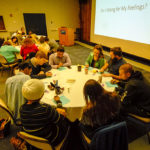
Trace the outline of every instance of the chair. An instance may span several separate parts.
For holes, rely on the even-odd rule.
[[[128,134],[126,124],[125,122],[119,122],[121,123],[113,124],[109,125],[101,129],[102,128],[97,129],[95,134],[92,139],[90,145],[90,150],[128,150]]]
[[[127,118],[128,121],[132,123],[133,126],[138,127],[138,126],[142,128],[143,130],[143,132],[144,130],[147,135],[149,143],[150,145],[150,133],[149,135],[150,127],[150,118],[146,118],[138,116],[133,114],[129,114]]]
[[[11,75],[13,73],[13,69],[17,64],[18,66],[18,62],[10,63],[8,63],[4,56],[3,57],[0,53],[0,60],[1,68],[0,66],[2,73],[3,76],[3,71],[6,69],[11,69]]]
[[[68,130],[66,135],[65,137],[60,144],[55,147],[52,147],[47,139],[32,135],[25,132],[18,132],[19,136],[27,142],[33,146],[39,149],[46,150],[60,150],[62,146],[68,135],[69,130]]]
[[[20,137],[33,146],[40,149],[45,150],[54,150],[54,147],[53,149],[47,139],[42,138],[40,137],[34,136],[24,132],[20,132],[18,133]]]
[[[5,103],[1,98],[0,101],[0,106],[1,110],[5,113],[5,117],[3,118],[6,118],[10,117],[12,119],[10,120],[14,120],[13,121],[16,126],[20,126],[21,125],[17,123],[14,118],[12,113],[9,109]]]

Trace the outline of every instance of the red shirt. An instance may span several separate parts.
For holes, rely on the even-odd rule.
[[[22,46],[21,49],[20,53],[24,60],[26,59],[27,55],[31,52],[32,52],[36,53],[38,50],[37,46],[35,44],[31,46],[24,46],[26,47]]]

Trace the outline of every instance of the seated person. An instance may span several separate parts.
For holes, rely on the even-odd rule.
[[[36,78],[40,79],[52,76],[52,73],[50,72],[46,72],[48,71],[52,68],[51,67],[48,63],[48,60],[45,58],[47,58],[44,52],[40,51],[38,51],[35,56],[36,57],[31,58],[30,63],[32,68],[31,77],[32,78]]]
[[[23,126],[23,130],[28,133],[37,136],[42,137],[47,139],[52,146],[57,146],[63,140],[66,135],[69,126],[68,124],[68,120],[62,115],[59,113],[63,113],[60,108],[55,110],[54,108],[49,105],[40,103],[40,99],[41,99],[44,93],[45,87],[43,82],[37,79],[31,79],[25,83],[22,88],[22,92],[25,99],[26,99],[26,103],[23,105],[22,106],[20,110],[21,121]]]
[[[18,44],[18,38],[15,36],[14,35],[11,39],[12,44],[13,46],[17,46]]]
[[[40,41],[39,47],[38,47],[40,51],[43,51],[46,55],[47,56],[48,56],[48,52],[50,52],[50,47],[45,41],[45,37],[41,36],[39,41]]]
[[[67,53],[66,54],[64,49],[61,45],[57,50],[57,52],[55,53],[50,55],[49,60],[49,64],[53,67],[51,68],[57,69],[61,67],[67,67],[71,66],[71,61],[69,55]]]
[[[30,76],[29,76],[32,70],[31,65],[30,67],[29,63],[23,62],[20,64],[19,65],[19,72],[15,75],[11,77],[10,77],[6,80],[5,87],[6,103],[12,112],[13,112],[14,116],[15,119],[19,119],[20,117],[19,108],[20,110],[21,105],[25,103],[25,101],[22,95],[22,87],[25,82],[30,79]]]
[[[56,52],[59,46],[59,44],[53,39],[48,39],[48,37],[45,37],[45,41],[48,45],[49,44],[51,49],[50,50],[54,52]]]
[[[26,38],[23,42],[20,53],[24,60],[26,59],[27,55],[31,52],[32,52],[36,53],[38,50],[37,46],[34,44],[32,39],[30,38]]]
[[[101,69],[104,65],[105,60],[104,59],[103,50],[101,45],[96,45],[94,48],[93,52],[91,52],[87,59],[85,63],[85,66],[88,67],[90,66],[96,68]]]
[[[150,84],[143,76],[141,72],[133,70],[132,65],[128,64],[125,64],[121,66],[119,70],[119,75],[123,80],[118,82],[119,88],[118,87],[119,92],[122,96],[122,103],[121,112],[125,114],[130,113],[143,117],[150,117]]]
[[[118,117],[120,106],[120,100],[116,93],[112,92],[108,92],[96,81],[92,79],[91,79],[87,81],[84,86],[84,90],[83,90],[86,103],[86,105],[83,111],[83,113],[81,121],[81,127],[83,131],[84,134],[90,139],[92,139],[96,129],[100,127],[104,128],[103,127],[108,124],[115,123],[117,120],[118,122]]]
[[[38,38],[36,34],[31,31],[27,32],[30,34],[27,36],[33,40],[33,43],[38,44]]]
[[[111,57],[109,61],[105,63],[105,64],[100,70],[100,72],[104,72],[108,67],[108,70],[109,74],[103,74],[103,76],[107,77],[120,78],[118,77],[119,73],[119,70],[120,66],[126,63],[127,62],[123,59],[122,55],[122,51],[120,47],[115,47],[111,49],[110,50],[110,57]]]
[[[4,56],[8,63],[12,63],[15,62],[16,58],[16,57],[15,53],[19,53],[21,51],[12,46],[10,42],[9,41],[5,41],[3,45],[0,49],[0,53],[3,57]]]

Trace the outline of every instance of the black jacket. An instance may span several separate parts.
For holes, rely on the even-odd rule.
[[[45,73],[50,70],[51,70],[51,66],[47,63],[46,63],[41,66],[40,65],[34,66],[31,62],[30,60],[30,64],[32,68],[32,71],[30,76],[32,77],[30,78],[36,78],[41,79],[46,78],[46,75],[45,74],[39,75],[38,75],[40,71],[43,71]]]
[[[128,107],[135,106],[142,111],[147,112],[150,116],[150,83],[147,82],[149,81],[146,81],[141,72],[137,71],[134,71],[131,76],[128,80],[129,81],[124,82],[120,82],[117,84],[123,88],[122,100],[122,104],[124,107]]]

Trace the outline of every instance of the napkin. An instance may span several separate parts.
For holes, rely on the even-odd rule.
[[[60,71],[66,70],[66,68],[65,67],[61,67],[57,69]]]
[[[88,67],[88,70],[93,70],[93,67]]]
[[[106,82],[105,82],[108,88],[109,87],[118,87],[118,85],[116,84],[112,84],[108,81]]]

